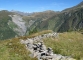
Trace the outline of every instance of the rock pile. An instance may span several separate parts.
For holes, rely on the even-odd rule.
[[[28,38],[28,39],[24,41],[25,40],[21,40],[21,43],[26,45],[26,48],[31,52],[30,56],[33,58],[34,57],[38,58],[38,60],[76,60],[68,56],[63,56],[59,54],[54,54],[52,48],[48,47],[47,49],[45,45],[44,46],[43,38],[54,37],[58,37],[58,33],[47,33],[49,34],[45,34],[37,36],[33,38]]]

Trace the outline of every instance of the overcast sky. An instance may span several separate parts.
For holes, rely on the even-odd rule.
[[[48,10],[60,11],[67,8],[72,7],[78,4],[82,1],[83,1],[83,0],[0,0],[0,10],[15,10],[25,12],[36,12]]]

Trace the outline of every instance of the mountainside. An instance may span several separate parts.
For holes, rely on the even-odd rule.
[[[48,11],[42,12],[32,13],[31,15],[27,16],[14,12],[15,11],[11,12],[6,10],[2,10],[1,12],[0,10],[0,40],[12,38],[20,36],[29,35],[30,28],[33,24],[34,26],[34,22],[38,22],[42,20],[44,20],[54,15],[56,13],[53,11]]]
[[[68,8],[64,10],[63,11],[63,12],[67,12],[71,10],[80,9],[78,8],[83,8],[83,0],[82,2],[75,6],[70,8]]]
[[[62,11],[61,12],[48,10],[49,11],[38,12],[30,13],[30,14],[17,11],[10,11],[4,10],[0,11],[0,40],[7,39],[20,36],[28,35],[32,33],[44,30],[52,30],[56,32],[63,32],[68,31],[66,32],[73,31],[83,31],[83,0],[81,3],[73,7],[66,9]]]
[[[34,30],[38,25],[40,23],[43,21],[44,21],[55,15],[59,13],[60,12],[54,12],[56,11],[47,10],[49,11],[40,12],[36,12],[32,14],[29,16],[23,16],[23,20],[26,22],[28,23],[26,23],[27,27],[26,35],[29,35],[29,32]]]
[[[11,17],[7,16],[11,14],[12,15],[14,14],[5,10],[2,11],[0,11],[0,39],[6,39],[15,37],[16,34],[13,30],[12,32],[12,28],[11,30],[8,24],[8,21],[11,21],[12,20]],[[11,34],[12,34],[12,35],[11,36]]]
[[[18,11],[12,11],[4,10],[0,10],[0,60],[83,60],[83,0],[81,3],[73,7],[65,9],[64,10],[59,12],[60,11],[53,11],[49,10],[41,12],[26,13]]]
[[[64,15],[64,20],[65,20],[63,24],[61,26],[58,31],[62,31],[60,32],[67,31],[79,31],[83,30],[83,8],[78,8],[80,9],[73,10],[65,14]]]
[[[23,15],[24,16],[28,16],[32,14],[32,13],[23,12],[12,10],[10,11],[13,12],[15,14]]]
[[[12,38],[25,35],[27,29],[25,21],[23,20],[21,15],[15,14],[14,12],[6,11],[8,10],[3,10],[1,11],[0,12],[0,40]]]
[[[34,23],[34,25],[32,27],[37,24],[38,24],[33,30],[35,29],[39,31],[44,30],[50,29],[54,31],[59,32],[72,31],[82,31],[83,29],[83,2],[81,2],[81,3],[74,7],[66,9],[62,11],[48,19],[44,21],[39,22],[37,23],[38,22]]]
[[[11,16],[10,14],[10,16],[12,19],[12,21],[9,21],[8,24],[10,27],[11,28],[20,36],[26,35],[25,34],[27,29],[25,28],[27,28],[24,21],[23,20],[21,16],[15,15]],[[15,27],[11,26],[12,24],[10,23],[13,23],[18,26]]]

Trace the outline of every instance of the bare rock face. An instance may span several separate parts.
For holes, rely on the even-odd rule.
[[[16,24],[16,27],[12,27],[14,31],[20,36],[21,36],[25,35],[27,28],[24,21],[23,20],[21,16],[15,15],[11,16],[10,14],[11,19],[12,17],[12,22],[15,26]],[[9,24],[10,25],[10,21]],[[11,27],[10,27],[10,28],[11,28]]]

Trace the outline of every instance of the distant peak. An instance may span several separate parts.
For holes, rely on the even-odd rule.
[[[81,2],[76,6],[83,6],[83,1]]]
[[[83,4],[83,0],[82,2],[79,4]]]

